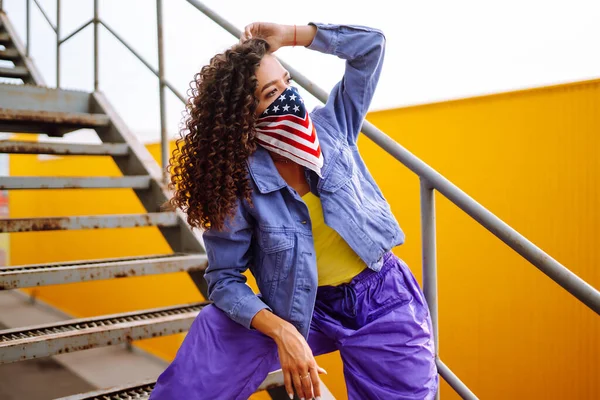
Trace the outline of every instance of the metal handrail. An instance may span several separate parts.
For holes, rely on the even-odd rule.
[[[64,38],[60,40],[59,41],[60,45],[61,45],[73,37],[84,29],[89,25],[95,22],[93,18],[87,22],[75,30],[75,31],[68,35]]]
[[[420,177],[422,238],[423,289],[429,305],[433,324],[436,349],[439,349],[437,305],[436,236],[434,190],[438,191],[493,234],[596,313],[600,315],[600,292],[573,273],[476,201],[443,176],[369,122],[364,120],[362,132],[388,153]],[[157,21],[158,69],[154,68],[98,16],[98,0],[94,0],[94,18],[60,41],[60,0],[57,0],[57,24],[55,28],[37,1],[33,0],[57,35],[57,88],[60,84],[60,45],[80,32],[90,24],[94,23],[94,88],[98,91],[98,25],[102,25],[151,71],[159,78],[160,115],[161,123],[161,159],[163,167],[163,178],[167,179],[166,165],[168,152],[168,140],[166,129],[164,87],[168,89],[185,104],[185,97],[164,77],[162,14],[162,0],[157,0]],[[185,0],[236,38],[241,36],[241,30],[197,0]],[[286,62],[280,60],[297,83],[322,102],[327,102],[328,94]],[[441,376],[464,398],[476,398],[474,394],[463,384],[441,360],[437,358],[437,365]],[[30,39],[30,0],[27,0],[27,55],[29,55]],[[0,11],[2,8],[2,0],[0,0]]]
[[[101,25],[115,37],[120,42],[153,73],[159,78],[160,119],[161,129],[161,157],[163,180],[166,183],[169,179],[167,170],[169,145],[166,123],[166,108],[165,87],[170,90],[185,104],[186,102],[185,97],[171,84],[164,78],[162,14],[162,0],[157,0],[156,4],[157,10],[157,20],[159,67],[157,71],[138,53],[114,30],[109,27],[99,16],[99,4],[98,0],[94,0],[94,17],[71,33],[64,38],[60,39],[60,21],[61,1],[57,0],[56,19],[56,26],[52,23],[47,14],[37,0],[33,0],[36,5],[48,23],[56,34],[56,87],[60,88],[60,49],[61,45],[82,31],[91,24],[94,24],[94,90],[97,91],[99,87],[99,81],[98,26]],[[26,53],[29,58],[30,52],[30,0],[26,0]],[[0,11],[3,5],[0,1]]]
[[[38,0],[33,0],[35,4],[38,8],[40,11],[42,15],[48,23],[55,33],[57,33],[57,28],[51,21],[49,17],[46,13],[43,8],[39,3]]]

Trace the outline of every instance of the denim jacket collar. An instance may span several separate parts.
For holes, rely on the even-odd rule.
[[[272,159],[267,150],[258,144],[256,151],[248,159],[247,163],[250,174],[260,192],[264,194],[278,190],[288,185],[278,172]]]

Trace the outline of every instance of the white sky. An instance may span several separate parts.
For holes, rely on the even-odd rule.
[[[386,58],[381,79],[371,109],[375,110],[592,78],[600,77],[600,0],[523,0],[383,1],[328,0],[278,1],[204,0],[205,4],[240,28],[254,21],[266,21],[301,25],[310,21],[367,25],[383,30],[387,38]],[[135,133],[146,142],[159,140],[159,118],[157,80],[147,69],[104,29],[100,27],[100,87]],[[183,0],[163,0],[167,79],[184,94],[194,74],[214,55],[234,43],[235,39]],[[100,16],[153,65],[157,66],[155,1],[149,0],[100,0]],[[91,26],[61,47],[62,87],[93,90],[93,30]],[[343,61],[298,47],[279,51],[279,55],[327,91],[339,80],[343,71]],[[32,56],[50,86],[55,84],[55,36],[32,2]],[[62,38],[93,16],[93,0],[62,0]],[[21,36],[25,40],[25,0],[4,0],[5,9]],[[177,132],[184,105],[169,93],[167,102],[168,130],[173,135]],[[54,23],[56,15],[56,0],[39,0]],[[305,94],[309,106],[318,103]]]

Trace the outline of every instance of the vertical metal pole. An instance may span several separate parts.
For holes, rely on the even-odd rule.
[[[99,4],[98,0],[94,0],[94,91],[98,91],[99,87],[99,61],[98,57],[99,49],[99,40],[98,36],[99,28]]]
[[[56,29],[56,87],[60,89],[60,0],[57,0],[57,4]]]
[[[165,73],[164,66],[163,41],[162,4],[162,0],[156,0],[157,18],[158,53],[159,92],[160,110],[161,138],[161,166],[163,174],[163,180],[166,184],[168,181],[168,173],[167,169],[168,161],[168,155],[169,145],[166,124],[165,85],[164,75]]]
[[[30,58],[30,41],[31,43],[30,36],[30,12],[31,0],[26,0],[26,56]]]
[[[439,358],[439,339],[438,316],[437,281],[436,240],[436,229],[435,206],[434,192],[433,188],[426,179],[420,178],[421,212],[422,246],[423,289],[425,297],[429,307],[433,328],[434,342],[436,354],[436,359]],[[439,389],[435,399],[440,400]]]

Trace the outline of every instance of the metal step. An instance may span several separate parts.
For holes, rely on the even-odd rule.
[[[156,380],[146,380],[146,381],[131,385],[127,385],[101,390],[94,391],[60,398],[54,400],[121,400],[128,399],[145,400],[149,399],[150,394],[156,384]]]
[[[149,399],[150,394],[156,384],[155,380],[149,379],[144,381],[133,384],[110,388],[111,389],[102,389],[90,392],[78,394],[61,398],[55,400],[112,400],[135,399]],[[284,382],[283,375],[281,370],[270,372],[257,390],[257,392],[268,390],[273,398],[281,398],[273,396],[272,389],[284,387]],[[321,382],[321,399],[326,400],[335,400],[329,389]],[[286,399],[288,394],[284,394]]]
[[[2,32],[4,33],[0,33],[0,44],[4,44],[2,45],[8,44],[11,42],[10,37],[8,34],[9,33]]]
[[[18,109],[0,108],[0,131],[9,132],[32,133],[45,133],[56,136],[60,136],[65,133],[79,129],[88,128],[97,128],[109,126],[110,121],[107,115],[103,114],[95,114],[72,112],[55,112],[24,109]]]
[[[0,59],[3,60],[15,60],[19,59],[19,54],[17,50],[16,49],[12,49],[8,49],[0,50]]]
[[[156,384],[156,380],[149,379],[132,385],[127,385],[84,393],[65,397],[55,400],[111,400],[134,399],[149,399],[150,394]],[[257,390],[257,392],[277,387],[284,386],[282,371],[278,370],[270,373]]]
[[[0,153],[11,154],[41,154],[64,155],[92,155],[115,156],[124,156],[128,154],[129,148],[126,143],[106,143],[97,145],[60,143],[30,142],[16,141],[0,141]]]
[[[198,312],[210,302],[197,303],[90,318],[79,319],[44,325],[0,331],[0,364],[42,357],[128,342],[136,340],[179,333],[188,330]]]
[[[44,87],[28,84],[24,85],[4,84],[0,84],[0,108],[10,110],[22,110],[26,111],[37,110],[43,110],[47,112],[76,113],[90,113],[90,93],[79,91]]]
[[[0,77],[9,78],[16,78],[23,79],[28,78],[29,74],[28,70],[24,67],[21,67],[17,66],[15,67],[0,67]]]
[[[16,218],[0,219],[0,233],[26,232],[33,231],[73,230],[84,229],[120,228],[141,227],[150,226],[169,227],[178,226],[177,216],[175,212],[160,212],[158,213],[136,214],[108,215],[69,217],[24,218]]]
[[[37,264],[4,267],[0,267],[0,290],[6,290],[20,288],[87,281],[148,275],[187,271],[205,271],[208,262],[206,254],[192,254],[184,255],[174,254],[172,255],[159,255],[144,257],[135,257],[80,261],[63,263]]]
[[[150,176],[105,177],[18,177],[12,176],[10,177],[0,177],[0,190],[25,189],[73,189],[96,188],[119,188],[148,189],[150,186]]]

